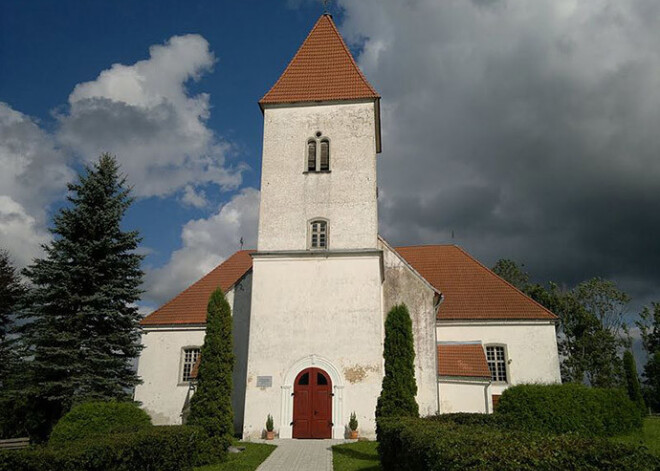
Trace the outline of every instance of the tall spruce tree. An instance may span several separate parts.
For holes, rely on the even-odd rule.
[[[27,433],[26,426],[26,399],[19,393],[22,382],[24,367],[19,351],[20,345],[14,333],[14,320],[25,292],[25,288],[16,269],[13,265],[7,252],[0,250],[0,412],[0,439],[23,436]]]
[[[233,424],[233,413],[231,400],[232,390],[232,375],[234,364],[231,309],[221,289],[217,288],[212,294],[208,304],[206,330],[197,377],[197,389],[190,402],[190,413],[187,424],[200,426],[205,429],[217,451],[222,452],[232,443],[234,429]]]
[[[633,354],[630,350],[626,350],[623,355],[623,366],[626,384],[626,387],[629,398],[637,405],[645,416],[647,412],[647,408],[643,398],[639,381],[635,360]]]
[[[140,266],[143,257],[135,253],[140,239],[137,231],[122,231],[121,221],[132,201],[125,177],[120,174],[115,158],[104,153],[93,166],[85,168],[77,183],[69,184],[68,207],[61,209],[53,220],[54,241],[44,246],[45,256],[23,271],[33,285],[23,317],[26,322],[22,329],[23,339],[29,349],[32,379],[27,390],[35,409],[40,435],[45,436],[54,424],[74,403],[92,399],[99,400],[130,398],[130,389],[140,382],[132,364],[141,351],[138,309],[135,304],[141,293],[140,286],[143,275]]]
[[[25,292],[25,288],[21,281],[18,273],[16,269],[13,265],[7,252],[0,249],[0,389],[4,390],[10,372],[17,358],[10,336],[13,330],[14,320],[19,302],[22,298]]]
[[[400,304],[393,307],[389,312],[385,323],[384,358],[385,373],[382,384],[382,390],[377,402],[376,413],[377,420],[381,417],[399,417],[403,416],[416,417],[420,414],[415,398],[417,391],[414,362],[415,355],[412,328],[412,322],[406,304]]]

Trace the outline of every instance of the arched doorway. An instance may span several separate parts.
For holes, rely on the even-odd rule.
[[[312,367],[302,371],[297,375],[294,383],[293,420],[293,438],[306,439],[319,439],[332,438],[332,383],[329,375],[321,369]]]

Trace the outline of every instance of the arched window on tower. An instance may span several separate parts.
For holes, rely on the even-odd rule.
[[[329,143],[328,139],[322,139],[320,142],[320,171],[329,171]]]
[[[327,249],[328,245],[328,231],[327,220],[318,219],[310,222],[309,225],[309,243],[308,245],[310,249],[320,250]]]
[[[310,139],[307,145],[307,170],[311,172],[316,171],[316,147],[317,149],[316,140]]]

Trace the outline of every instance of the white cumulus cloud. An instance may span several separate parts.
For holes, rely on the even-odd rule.
[[[199,34],[171,37],[164,45],[155,45],[150,48],[150,57],[131,65],[115,64],[100,73],[94,81],[77,84],[69,98],[69,110],[59,116],[58,140],[85,159],[94,160],[101,152],[109,152],[116,155],[134,188],[135,196],[169,196],[185,187],[213,183],[224,189],[237,188],[241,181],[241,164],[230,169],[225,159],[232,145],[218,137],[207,125],[210,112],[209,94],[190,95],[185,85],[211,71],[216,59],[206,40]]]
[[[146,286],[148,293],[146,297],[152,303],[159,305],[166,301],[214,268],[240,248],[240,240],[243,238],[245,248],[254,248],[256,244],[260,192],[252,188],[246,188],[241,191],[209,217],[190,221],[183,226],[181,234],[183,247],[173,252],[166,266],[148,271]]]

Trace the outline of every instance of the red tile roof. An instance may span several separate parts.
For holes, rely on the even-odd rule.
[[[283,103],[346,100],[369,98],[375,99],[380,97],[363,75],[338,31],[330,15],[324,14],[319,19],[298,51],[276,83],[260,101],[260,105]]]
[[[142,320],[140,325],[147,326],[181,324],[204,324],[206,320],[207,305],[211,293],[219,286],[225,293],[252,268],[252,259],[250,255],[254,250],[243,250],[237,252],[209,273],[171,300]]]
[[[491,378],[491,374],[487,364],[486,357],[482,345],[477,343],[469,344],[444,344],[442,343],[437,345],[438,365],[438,375],[442,376]]]
[[[395,249],[418,273],[443,294],[444,299],[438,311],[438,319],[444,320],[515,319],[542,319],[551,320],[556,319],[555,315],[485,267],[459,247],[452,245],[421,246],[399,247]]]

